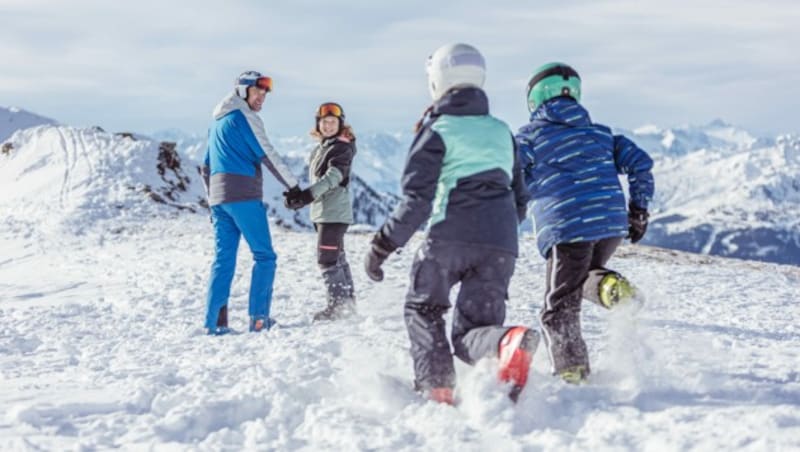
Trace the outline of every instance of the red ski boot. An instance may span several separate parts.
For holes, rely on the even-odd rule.
[[[539,336],[537,332],[531,329],[517,326],[509,329],[500,341],[498,353],[500,363],[498,375],[501,382],[512,382],[513,386],[509,396],[515,403],[527,382],[531,362],[539,341]]]
[[[454,393],[452,388],[446,387],[441,387],[439,388],[432,388],[426,391],[425,394],[426,398],[433,401],[450,405],[454,405]]]

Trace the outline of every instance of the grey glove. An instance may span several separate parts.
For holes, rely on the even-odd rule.
[[[373,238],[371,242],[371,249],[367,254],[365,260],[365,271],[371,280],[378,282],[383,281],[384,275],[381,265],[387,258],[397,247],[379,231]]]

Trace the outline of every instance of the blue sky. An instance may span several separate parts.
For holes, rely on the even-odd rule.
[[[148,132],[172,127],[198,133],[206,130],[214,104],[232,89],[233,79],[242,71],[254,68],[274,77],[275,88],[261,111],[271,135],[302,135],[312,126],[315,106],[325,100],[340,101],[356,130],[409,130],[429,103],[424,68],[426,57],[441,44],[458,41],[473,44],[484,53],[488,67],[486,88],[493,113],[515,128],[527,120],[524,89],[531,72],[539,65],[555,60],[568,62],[582,74],[585,104],[596,121],[630,129],[650,122],[662,126],[706,123],[717,117],[763,134],[800,132],[800,50],[800,2],[795,0],[591,1],[403,1],[209,1],[0,0],[0,106],[16,106],[77,126],[102,125],[106,130]]]

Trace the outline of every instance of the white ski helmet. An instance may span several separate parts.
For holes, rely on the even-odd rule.
[[[235,85],[236,94],[243,99],[247,99],[247,89],[251,86],[255,86],[271,91],[272,85],[272,81],[270,77],[263,76],[260,72],[254,71],[246,71],[236,78]]]
[[[485,60],[479,51],[471,45],[460,43],[444,45],[438,49],[429,57],[426,68],[430,93],[434,101],[439,99],[449,90],[458,86],[475,86],[481,88],[485,80]]]

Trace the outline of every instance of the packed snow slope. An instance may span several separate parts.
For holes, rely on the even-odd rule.
[[[386,264],[387,278],[381,285],[369,282],[360,266],[369,245],[369,235],[349,234],[344,239],[354,271],[360,315],[342,322],[311,324],[312,312],[324,306],[324,289],[315,264],[315,235],[273,228],[273,239],[279,258],[272,313],[281,325],[266,333],[211,337],[202,334],[205,290],[212,253],[212,229],[203,215],[187,214],[172,218],[142,218],[137,228],[86,228],[81,235],[49,235],[39,230],[17,231],[3,223],[0,294],[0,450],[91,450],[97,448],[170,448],[186,450],[787,450],[800,448],[800,309],[800,271],[792,267],[697,256],[642,246],[624,246],[610,264],[633,279],[648,295],[648,303],[635,323],[586,303],[582,316],[594,372],[587,385],[571,386],[550,377],[544,349],[536,353],[529,385],[514,406],[494,378],[494,360],[487,360],[472,368],[459,364],[458,407],[423,401],[411,389],[411,366],[402,310],[410,263],[420,237]],[[544,287],[544,265],[527,236],[510,289],[507,323],[535,326]],[[232,328],[245,332],[249,270],[252,260],[243,244],[230,302]]]
[[[422,401],[411,389],[412,369],[402,312],[410,264],[421,236],[386,263],[386,280],[378,285],[369,281],[361,267],[371,236],[351,233],[344,238],[357,286],[358,317],[340,322],[311,324],[312,313],[324,305],[323,283],[315,263],[315,234],[278,227],[285,217],[273,212],[273,240],[279,259],[272,313],[280,325],[267,333],[209,337],[202,330],[207,279],[213,252],[213,236],[194,171],[169,145],[138,136],[115,136],[98,130],[46,125],[14,133],[12,151],[0,158],[0,450],[89,450],[109,448],[191,450],[789,450],[800,449],[800,269],[794,267],[694,255],[643,246],[624,246],[609,265],[629,276],[649,297],[636,321],[586,303],[582,321],[594,372],[588,384],[573,387],[551,377],[544,349],[537,350],[528,387],[514,406],[495,379],[495,361],[489,358],[472,368],[459,364],[456,408]],[[544,265],[531,236],[525,236],[509,294],[507,323],[535,326],[544,291]],[[243,243],[230,301],[231,327],[245,332],[249,270],[253,261]]]

